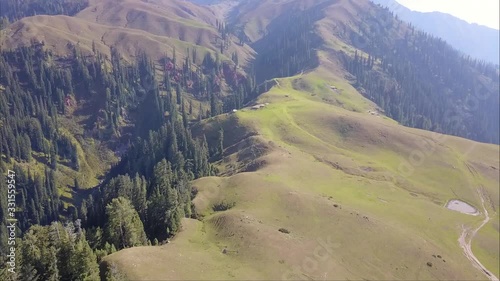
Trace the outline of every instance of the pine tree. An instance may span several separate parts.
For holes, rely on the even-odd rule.
[[[116,265],[117,264],[111,263],[108,267],[106,271],[105,277],[105,281],[122,281],[127,280],[124,274],[120,272]]]
[[[120,249],[136,246],[146,245],[147,241],[143,225],[136,211],[128,199],[121,197],[119,197],[112,200],[106,207],[107,223],[106,230],[110,242]]]
[[[217,106],[217,102],[216,100],[215,93],[212,92],[210,96],[210,116],[213,117],[217,115],[218,115]]]
[[[70,264],[73,264],[71,280],[85,281],[89,280],[100,280],[99,273],[99,267],[97,263],[97,258],[95,254],[90,247],[86,240],[84,235],[79,235],[79,237],[75,243],[74,249],[74,253],[71,257]]]
[[[201,103],[199,105],[198,117],[198,121],[201,121],[203,118],[203,111]]]
[[[224,132],[223,128],[221,128],[218,133],[217,142],[216,152],[218,156],[222,157],[223,149],[224,151],[224,143],[223,145],[224,139]]]

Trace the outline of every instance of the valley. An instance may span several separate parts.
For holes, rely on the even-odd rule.
[[[499,280],[500,178],[498,67],[460,55],[453,47],[395,18],[391,12],[365,0],[217,0],[88,0],[75,6],[45,7],[45,13],[33,14],[30,9],[9,13],[0,30],[0,171],[14,169],[19,176],[19,275],[10,275],[0,267],[2,280],[131,280]],[[0,195],[1,222],[5,222],[6,207]],[[3,250],[6,237],[2,231],[0,238]]]

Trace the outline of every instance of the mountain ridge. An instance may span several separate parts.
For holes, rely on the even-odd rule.
[[[498,277],[499,146],[470,139],[498,142],[497,120],[498,108],[498,70],[488,64],[464,57],[447,43],[393,17],[392,13],[366,0],[301,0],[245,1],[238,6],[200,6],[182,1],[95,0],[73,17],[60,15],[25,17],[2,29],[0,67],[0,130],[0,169],[15,169],[23,195],[19,223],[26,232],[20,247],[23,274],[48,279],[84,280],[87,273],[98,274],[113,279],[176,280],[315,279],[446,280],[454,279],[483,280],[488,277],[474,265],[476,260]],[[476,216],[447,209],[448,202],[462,201],[478,211]],[[492,218],[461,248],[459,239],[487,219]],[[77,245],[50,234],[55,232],[77,238]],[[63,231],[53,222],[58,219],[68,224]],[[63,265],[68,258],[85,268]],[[115,153],[115,158],[101,160],[100,155]],[[0,232],[0,243],[6,242],[5,232]],[[45,254],[32,255],[33,246]]]
[[[186,47],[179,43],[185,42],[193,47],[207,48],[213,51],[219,50],[221,42],[212,11],[204,7],[194,6],[190,2],[178,1],[157,1],[153,2],[108,0],[106,1],[94,1],[74,16],[70,17],[61,15],[41,15],[22,19],[13,23],[7,28],[2,30],[3,38],[0,43],[0,47],[9,49],[28,44],[32,41],[50,41],[57,53],[67,54],[68,50],[64,47],[68,43],[77,44],[79,40],[75,33],[81,38],[82,50],[91,50],[93,40],[97,45],[101,45],[108,32],[113,35],[108,45],[117,47],[126,59],[135,58],[137,50],[143,50],[158,61],[166,52],[172,53],[174,45],[177,45],[177,52],[184,58]],[[243,66],[253,55],[251,49],[231,43],[227,48],[227,56],[236,52],[240,57]],[[59,22],[61,29],[54,32],[46,32],[41,26],[54,26],[51,20]],[[153,48],[148,48],[144,41],[159,47]],[[109,55],[109,46],[107,50],[100,48],[103,53]],[[184,8],[185,4],[192,5]],[[82,31],[78,31],[81,25]],[[132,40],[131,36],[137,38]],[[67,40],[66,35],[71,39]],[[37,30],[35,34],[32,30]],[[203,15],[199,17],[195,15]]]
[[[464,53],[476,58],[498,65],[500,64],[500,60],[498,51],[500,42],[499,30],[477,24],[467,22],[452,15],[440,12],[423,12],[413,11],[400,4],[394,0],[372,0],[373,2],[381,5],[387,7],[402,19],[412,24],[421,29],[445,40],[450,44]]]

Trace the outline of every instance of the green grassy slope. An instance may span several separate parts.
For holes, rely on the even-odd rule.
[[[114,264],[132,280],[296,279],[351,280],[356,279],[405,280],[484,280],[485,276],[465,256],[457,241],[464,227],[478,227],[485,215],[471,216],[448,210],[444,206],[450,199],[460,199],[483,211],[480,193],[486,198],[485,206],[492,220],[473,238],[473,252],[485,266],[498,276],[499,194],[499,147],[401,126],[383,115],[379,108],[360,94],[352,87],[336,52],[340,50],[352,55],[356,52],[340,29],[344,23],[349,28],[359,20],[358,13],[368,2],[323,0],[332,4],[326,13],[330,16],[317,22],[315,31],[325,40],[318,53],[319,67],[313,71],[275,81],[276,85],[255,102],[269,104],[258,110],[246,108],[236,113],[207,119],[194,129],[195,134],[206,133],[209,142],[214,140],[220,127],[224,128],[224,158],[217,164],[221,176],[199,179],[192,184],[200,191],[193,201],[201,220],[183,219],[183,230],[167,245],[126,249],[105,257],[104,263]],[[109,47],[114,46],[131,62],[139,49],[143,50],[155,60],[176,50],[180,62],[187,49],[197,48],[199,54],[218,49],[218,34],[210,11],[192,6],[181,1],[140,1],[96,0],[76,17],[56,16],[37,16],[24,19],[5,29],[1,47],[9,48],[25,44],[32,39],[43,40],[46,46],[61,56],[69,52],[68,42],[90,52],[93,41],[101,52],[109,55]],[[83,172],[77,173],[59,164],[57,175],[66,206],[74,202],[71,186],[76,176],[85,187],[96,186],[101,175],[117,160],[109,149],[82,137],[81,126],[76,126],[78,115],[62,119],[64,131],[76,145]],[[289,10],[314,6],[320,1],[257,1],[259,9],[252,10],[252,1],[238,19],[252,42],[258,41],[272,20]],[[243,65],[253,60],[254,52],[249,46],[233,43],[222,57],[237,52]],[[43,156],[29,164],[31,169],[43,171]],[[214,211],[213,206],[225,202],[235,207],[224,211]]]
[[[133,62],[139,50],[144,52],[157,62],[167,54],[172,55],[174,48],[180,62],[188,55],[187,50],[197,49],[200,64],[206,52],[214,52],[220,50],[222,40],[221,35],[216,26],[216,20],[223,21],[211,9],[195,5],[186,1],[173,0],[165,1],[106,0],[104,1],[90,1],[89,6],[72,17],[61,15],[52,16],[42,15],[24,18],[9,25],[0,32],[0,49],[13,49],[24,45],[28,45],[33,41],[44,42],[46,48],[52,50],[55,55],[61,57],[68,56],[71,52],[68,44],[77,45],[86,54],[92,54],[93,43],[98,51],[109,56],[111,47],[116,48],[124,59]],[[230,35],[226,43],[225,51],[220,59],[229,59],[235,52],[239,57],[240,63],[243,67],[254,55],[254,51],[247,45],[236,44],[237,40],[234,36]]]
[[[278,80],[279,84],[260,97],[259,102],[270,104],[259,110],[245,109],[232,116],[214,118],[207,121],[206,128],[224,126],[228,133],[236,125],[258,135],[248,136],[240,130],[235,130],[241,137],[227,133],[225,158],[219,163],[222,172],[237,167],[241,173],[226,177],[203,178],[193,183],[200,191],[194,201],[199,213],[204,215],[202,221],[185,220],[185,229],[169,244],[158,247],[147,247],[124,250],[104,258],[106,262],[115,263],[131,279],[151,280],[158,279],[334,279],[338,280],[366,278],[404,280],[455,279],[484,280],[485,276],[466,259],[457,241],[462,225],[475,226],[483,220],[482,216],[471,216],[448,210],[443,206],[449,199],[461,199],[482,210],[477,188],[481,185],[490,198],[490,213],[495,216],[476,238],[482,240],[472,245],[481,261],[495,273],[494,263],[499,257],[493,239],[499,232],[493,221],[499,216],[491,212],[498,209],[498,169],[498,146],[482,144],[454,137],[403,127],[386,118],[368,113],[375,107],[347,85],[338,85],[340,92],[329,89],[331,81],[323,80],[321,70],[298,77]],[[222,212],[214,212],[212,206],[223,201],[236,204],[233,208]],[[470,172],[470,167],[481,163],[481,168],[475,168],[475,173]],[[280,227],[289,230],[289,234],[279,232]],[[190,265],[176,267],[176,263]]]

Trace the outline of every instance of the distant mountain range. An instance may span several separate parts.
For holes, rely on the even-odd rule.
[[[471,24],[463,20],[448,14],[439,12],[421,12],[413,11],[400,4],[394,0],[372,0],[372,2],[387,7],[404,21],[411,23],[416,27],[436,36],[440,37],[459,50],[473,57],[498,65],[499,63],[499,30],[476,24]]]

